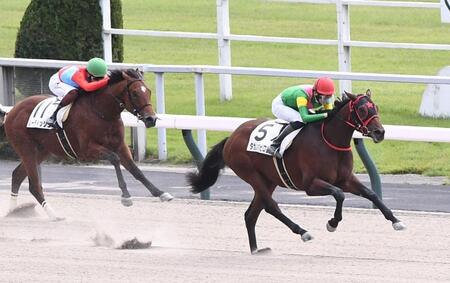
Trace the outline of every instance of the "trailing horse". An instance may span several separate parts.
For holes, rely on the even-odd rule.
[[[330,232],[335,231],[342,218],[342,207],[345,197],[344,192],[348,192],[368,199],[379,208],[385,218],[392,222],[394,230],[401,230],[407,227],[394,216],[392,212],[373,191],[363,185],[353,173],[353,158],[350,144],[354,130],[360,131],[364,135],[370,137],[376,144],[384,139],[384,131],[378,115],[378,109],[371,99],[371,94],[369,90],[365,94],[357,95],[346,93],[347,98],[336,102],[335,108],[324,122],[311,123],[305,126],[295,138],[285,154],[283,161],[293,189],[304,190],[307,195],[314,196],[332,195],[337,200],[334,215],[327,223],[327,228]],[[245,214],[245,220],[251,253],[263,252],[269,248],[258,250],[256,240],[255,227],[259,214],[263,209],[286,225],[293,232],[300,235],[303,241],[308,241],[313,238],[307,231],[284,215],[272,196],[276,186],[287,187],[286,183],[277,172],[276,161],[273,157],[254,152],[248,151],[247,147],[252,131],[265,120],[260,119],[246,122],[236,129],[229,138],[226,138],[212,148],[207,155],[198,172],[192,172],[187,175],[188,182],[192,187],[191,192],[198,193],[205,190],[215,183],[222,168],[228,166],[243,180],[252,186],[255,195]]]
[[[95,92],[82,94],[71,107],[70,114],[64,124],[65,135],[77,160],[82,161],[94,161],[102,159],[110,160],[115,169],[122,195],[122,204],[126,206],[132,205],[131,197],[127,189],[120,167],[122,165],[138,180],[143,183],[153,196],[158,197],[163,201],[167,201],[173,198],[170,194],[159,190],[148,180],[133,161],[130,151],[124,140],[124,126],[121,117],[121,112],[126,109],[144,122],[147,128],[155,126],[157,118],[150,102],[151,93],[144,83],[142,75],[136,70],[129,69],[124,71],[116,70],[111,72],[108,86]],[[0,111],[0,126],[4,119],[4,126],[7,139],[21,159],[21,163],[15,168],[12,174],[11,202],[10,210],[14,209],[17,204],[18,191],[23,180],[28,176],[29,184],[29,190],[46,212],[51,220],[56,220],[60,219],[45,199],[38,171],[38,165],[50,155],[66,158],[67,154],[56,134],[56,129],[27,128],[28,120],[35,107],[49,96],[38,95],[29,97],[21,101],[10,110],[5,119],[5,111]]]

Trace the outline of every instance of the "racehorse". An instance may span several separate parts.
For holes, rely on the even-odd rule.
[[[371,93],[369,89],[365,94],[356,95],[346,92],[346,97],[341,101],[336,101],[334,110],[329,113],[329,117],[321,122],[311,123],[305,126],[295,138],[283,157],[288,172],[292,178],[293,183],[297,189],[305,191],[308,196],[316,196],[332,195],[336,201],[334,216],[327,223],[327,229],[331,232],[335,231],[342,218],[342,207],[345,196],[343,192],[348,192],[368,199],[379,208],[386,219],[391,221],[395,230],[401,230],[407,228],[392,212],[373,191],[363,185],[353,173],[353,158],[350,145],[353,133],[356,130],[369,137],[376,143],[381,142],[384,138],[384,130],[378,114],[378,108],[371,99]],[[254,193],[254,197],[245,213],[245,220],[251,253],[266,252],[269,248],[258,250],[255,231],[255,227],[259,214],[263,209],[289,227],[293,233],[300,234],[303,241],[308,241],[312,239],[311,234],[284,215],[272,195],[277,185],[282,187],[286,187],[276,170],[273,157],[246,150],[250,135],[255,128],[266,120],[258,119],[246,122],[239,126],[231,135],[212,147],[202,163],[198,172],[191,172],[187,174],[187,179],[193,193],[198,193],[207,189],[215,183],[221,170],[227,165],[243,180],[252,186]]]
[[[109,83],[106,87],[94,92],[81,94],[71,108],[70,114],[64,124],[64,129],[78,160],[83,161],[109,160],[115,168],[119,186],[122,192],[122,204],[126,206],[133,204],[120,168],[120,163],[138,180],[143,183],[153,196],[158,197],[163,201],[170,201],[173,197],[168,193],[162,192],[149,181],[133,161],[130,151],[124,140],[124,126],[121,116],[121,112],[126,109],[142,120],[147,128],[155,126],[157,118],[150,102],[151,93],[145,84],[140,72],[132,69],[111,71]],[[30,192],[44,209],[51,220],[59,220],[54,211],[45,199],[38,170],[38,165],[51,154],[65,159],[66,154],[59,142],[54,130],[27,128],[27,122],[35,106],[49,96],[37,95],[26,98],[13,107],[6,116],[4,123],[6,137],[22,161],[14,170],[12,174],[11,202],[10,211],[17,205],[18,191],[23,180],[28,176]]]

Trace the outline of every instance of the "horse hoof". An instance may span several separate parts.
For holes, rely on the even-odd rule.
[[[406,225],[404,224],[400,221],[398,222],[392,224],[392,225],[394,229],[395,230],[397,231],[406,230]]]
[[[270,248],[266,247],[268,248],[258,249],[256,250],[251,252],[252,255],[259,255],[266,254],[271,252],[271,248]]]
[[[308,232],[305,232],[301,237],[301,239],[305,242],[309,241],[313,239],[312,235]]]
[[[162,202],[169,201],[171,201],[174,197],[170,194],[166,192],[162,194],[159,197]]]
[[[329,232],[335,232],[337,227],[334,227],[329,224],[329,222],[327,222],[326,227]]]
[[[131,197],[125,198],[126,197],[122,197],[121,200],[122,205],[126,207],[132,206],[133,205],[133,201],[132,201]]]

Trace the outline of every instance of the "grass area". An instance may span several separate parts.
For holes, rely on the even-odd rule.
[[[230,0],[230,15],[231,33],[238,34],[333,39],[337,38],[335,5],[325,5],[283,3],[255,0]],[[440,11],[436,9],[397,8],[350,6],[352,40],[450,44],[450,25],[440,23]],[[216,1],[200,0],[183,1],[179,0],[123,0],[124,28],[178,31],[216,32]],[[272,98],[286,87],[298,83],[308,83],[312,80],[303,79],[233,76],[233,101],[220,103],[218,91],[218,76],[208,74],[205,78],[206,108],[207,115],[246,117],[272,117],[270,107]],[[244,42],[232,41],[232,66],[281,68],[336,71],[338,67],[336,46],[326,46]],[[381,173],[417,173],[427,175],[450,175],[450,165],[448,161],[450,146],[446,144],[434,143],[386,141],[376,145],[366,140],[367,146]],[[124,40],[126,63],[174,64],[204,64],[217,65],[217,43],[213,40],[158,38],[127,36]],[[367,72],[401,74],[434,75],[442,68],[450,64],[450,51],[444,51],[366,48],[352,48],[352,70],[356,72]],[[369,82],[353,82],[353,92],[363,92],[369,87],[374,94],[374,100],[380,106],[383,124],[450,127],[450,120],[425,118],[419,115],[418,111],[425,85]],[[172,114],[195,114],[194,75],[176,74],[166,74],[166,112]],[[18,0],[14,1],[0,0],[0,57],[12,57],[14,50],[15,35],[22,15],[29,1]],[[168,129],[168,142],[169,162],[190,162],[190,156],[179,131]],[[157,153],[156,130],[148,130],[150,159]],[[230,133],[223,132],[208,132],[208,145],[213,145]],[[355,158],[355,169],[359,172],[365,172],[359,158]],[[146,77],[150,88],[154,89],[154,76],[150,73]]]

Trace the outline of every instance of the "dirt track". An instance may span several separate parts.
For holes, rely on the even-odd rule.
[[[315,237],[312,241],[305,243],[277,220],[263,212],[257,226],[258,247],[272,247],[272,253],[260,256],[250,256],[243,217],[248,203],[211,202],[176,200],[170,203],[161,203],[156,199],[136,199],[133,208],[122,207],[118,197],[107,197],[55,194],[48,194],[47,199],[58,213],[68,218],[61,222],[48,222],[39,207],[37,216],[26,218],[0,217],[0,282],[238,282],[450,282],[450,214],[396,212],[397,216],[409,227],[406,231],[396,232],[377,210],[344,209],[344,219],[335,233],[326,232],[325,223],[332,216],[333,210],[329,208],[301,206],[280,206],[283,211]],[[109,247],[95,245],[92,239],[99,232],[105,232],[119,242],[136,236],[142,240],[153,240],[151,249],[137,250],[120,250]],[[0,209],[5,212],[10,196],[0,192]],[[21,202],[32,200],[27,193],[19,198]]]

